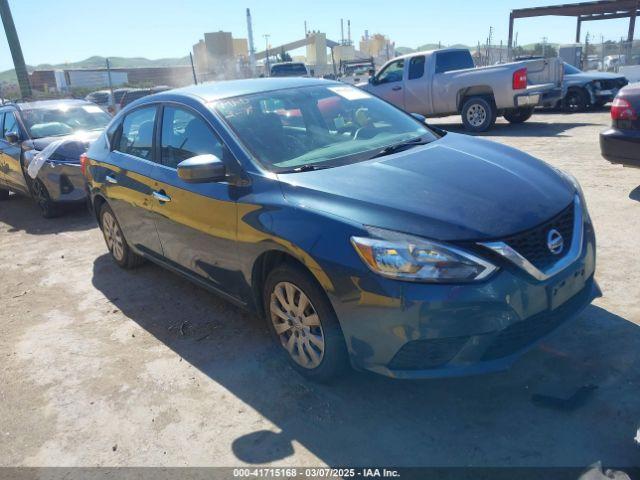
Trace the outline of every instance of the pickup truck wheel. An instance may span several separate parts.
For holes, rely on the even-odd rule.
[[[584,112],[587,108],[588,104],[588,98],[587,94],[583,89],[579,88],[573,88],[568,91],[563,100],[562,106],[564,111],[570,113],[580,112]]]
[[[464,102],[461,113],[462,119],[465,129],[474,132],[484,132],[491,128],[495,123],[497,114],[495,109],[489,101],[482,97],[471,97]]]
[[[521,108],[517,109],[511,110],[505,112],[503,116],[508,121],[513,124],[519,124],[524,122],[528,120],[532,116],[534,112],[534,108]]]

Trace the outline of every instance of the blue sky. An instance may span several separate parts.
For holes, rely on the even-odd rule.
[[[330,39],[340,40],[340,18],[351,19],[353,38],[359,39],[365,30],[387,34],[400,46],[414,47],[429,42],[476,44],[486,38],[490,26],[494,26],[494,39],[507,40],[509,11],[514,8],[562,3],[562,1],[528,0],[299,0],[295,1],[267,0],[222,1],[218,0],[106,0],[9,0],[27,64],[56,63],[81,60],[92,55],[158,58],[185,56],[205,31],[231,30],[235,37],[246,37],[245,7],[252,9],[256,47],[262,50],[264,43],[263,34],[271,34],[270,43],[274,45],[303,37],[305,19],[309,28],[325,31]],[[538,42],[544,35],[551,41],[563,43],[573,42],[576,21],[572,18],[546,17],[547,18],[515,20],[520,44]],[[623,19],[588,23],[583,25],[583,35],[588,31],[597,38],[618,39],[627,33],[628,21]],[[0,34],[0,71],[13,67],[5,35]],[[640,21],[635,36],[640,35]]]

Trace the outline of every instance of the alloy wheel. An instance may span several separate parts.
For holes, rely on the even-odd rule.
[[[102,221],[102,228],[106,243],[109,250],[117,261],[122,261],[124,257],[124,240],[120,229],[115,219],[111,213],[107,211],[103,214]]]
[[[296,363],[307,369],[312,369],[319,366],[324,356],[325,348],[325,338],[317,311],[306,294],[297,286],[289,282],[280,282],[275,286],[270,299],[270,315],[272,323],[282,345]]]
[[[468,123],[474,127],[480,127],[485,121],[487,117],[487,113],[485,109],[482,105],[476,104],[472,104],[467,111],[466,115]]]

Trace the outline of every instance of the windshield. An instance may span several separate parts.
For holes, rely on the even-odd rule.
[[[582,73],[581,70],[580,70],[573,66],[567,63],[564,63],[564,73],[569,75],[573,74],[577,74]]]
[[[281,90],[217,101],[214,107],[264,167],[274,172],[283,172],[310,165],[323,168],[370,159],[386,147],[411,140],[433,141],[437,138],[430,130],[411,117],[387,103],[355,87],[331,85]]]
[[[63,136],[83,131],[96,130],[102,130],[109,122],[111,117],[95,105],[69,106],[63,104],[57,107],[47,108],[38,108],[23,110],[21,114],[25,125],[29,133],[32,138],[40,138],[54,136]]]

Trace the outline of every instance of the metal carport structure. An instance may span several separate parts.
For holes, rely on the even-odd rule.
[[[510,14],[509,21],[508,50],[510,56],[512,49],[514,20],[518,18],[524,18],[544,16],[563,16],[576,17],[577,21],[576,34],[576,43],[580,43],[580,36],[581,24],[585,21],[602,20],[622,18],[630,18],[629,24],[627,40],[629,42],[633,41],[635,26],[635,21],[640,8],[640,0],[601,0],[597,1],[585,2],[578,3],[516,9],[512,10]]]

